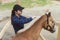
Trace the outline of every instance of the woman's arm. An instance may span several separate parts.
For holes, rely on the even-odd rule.
[[[27,18],[25,17],[20,18],[22,19],[17,18],[13,18],[13,22],[16,24],[24,24],[29,22],[33,20],[32,17]]]
[[[15,18],[13,18],[13,22],[19,24],[23,24],[27,23],[31,21],[35,18],[35,16],[27,18],[23,16],[22,17],[21,19]]]
[[[23,16],[23,17],[26,21],[24,22],[27,23],[31,21],[36,18],[36,16],[26,17]],[[24,21],[24,20],[23,19],[23,21]]]
[[[27,23],[33,20],[33,18],[31,17],[27,18],[25,17],[21,20],[23,20],[23,23]]]

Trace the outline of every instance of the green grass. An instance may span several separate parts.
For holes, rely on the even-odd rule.
[[[49,0],[38,0],[34,1],[30,0],[21,0],[21,5],[25,7],[31,7],[35,5],[36,4],[41,5],[39,6],[43,6],[47,4],[50,4],[52,2]]]
[[[12,3],[0,4],[0,9],[12,9],[12,8],[15,3],[14,1],[13,3]]]
[[[32,1],[30,0],[21,0],[21,6],[26,7],[31,7]]]
[[[19,0],[21,1],[20,5],[24,7],[31,7],[35,5],[36,4],[41,5],[39,6],[44,6],[44,5],[52,3],[49,1],[51,0],[38,0],[34,1],[30,0]],[[7,3],[2,5],[1,3],[0,5],[0,9],[12,9],[13,5],[14,7],[15,2],[11,3]]]

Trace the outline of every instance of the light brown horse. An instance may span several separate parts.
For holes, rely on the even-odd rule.
[[[55,33],[54,26],[55,24],[52,17],[50,11],[49,13],[42,16],[40,16],[42,17],[38,19],[31,27],[32,28],[30,28],[25,31],[21,33],[18,33],[14,38],[13,36],[12,40],[37,40],[40,35],[40,33],[42,29],[43,28],[53,33],[54,31]]]

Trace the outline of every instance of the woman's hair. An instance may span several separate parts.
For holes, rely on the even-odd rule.
[[[15,4],[11,13],[11,25],[12,23],[12,19],[15,15],[15,11],[20,10],[21,11],[25,8],[20,6],[21,5],[16,4],[16,6]]]

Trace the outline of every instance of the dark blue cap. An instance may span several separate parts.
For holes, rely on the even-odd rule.
[[[22,10],[25,8],[17,4],[15,6],[14,4],[13,10],[17,11],[18,10],[22,11]]]

